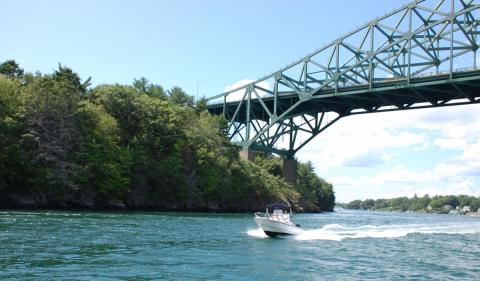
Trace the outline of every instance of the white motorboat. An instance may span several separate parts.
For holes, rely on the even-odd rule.
[[[255,220],[258,226],[264,231],[267,236],[274,237],[280,235],[296,235],[304,231],[300,229],[300,225],[294,224],[291,220],[291,216],[292,212],[290,206],[284,204],[276,203],[274,204],[266,205],[266,213],[256,212],[255,215]]]

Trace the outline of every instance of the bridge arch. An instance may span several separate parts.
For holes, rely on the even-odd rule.
[[[265,151],[280,155],[287,159],[293,159],[295,154],[314,138],[343,117],[359,114],[480,103],[480,72],[477,68],[478,41],[480,18],[480,6],[476,0],[416,0],[366,24],[324,46],[303,58],[275,72],[249,84],[209,98],[207,109],[214,114],[222,114],[229,122],[228,132],[232,141],[241,146],[244,150]],[[455,63],[461,63],[463,68],[457,68]]]

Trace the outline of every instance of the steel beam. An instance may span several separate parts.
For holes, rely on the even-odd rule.
[[[208,109],[211,113],[223,115],[230,124],[228,131],[244,148],[271,152],[290,158],[316,136],[341,118],[350,115],[389,111],[478,103],[480,95],[480,71],[476,71],[480,14],[480,6],[477,1],[451,0],[441,0],[434,2],[426,0],[416,0],[368,23],[339,38],[297,61],[252,83],[209,98]],[[458,58],[462,58],[462,69],[455,69]],[[328,121],[324,121],[327,113],[336,115]],[[213,100],[222,98],[221,104],[214,104]],[[239,93],[244,94],[240,99],[232,100]]]

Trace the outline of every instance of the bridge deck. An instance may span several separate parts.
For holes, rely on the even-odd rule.
[[[325,112],[335,112],[341,115],[357,114],[386,111],[465,104],[480,102],[480,94],[478,90],[480,85],[480,70],[469,71],[453,73],[452,77],[448,74],[429,76],[417,78],[412,78],[409,82],[405,79],[392,79],[374,83],[372,88],[368,85],[361,85],[338,88],[337,92],[333,89],[327,89],[307,95],[302,102],[285,117],[303,114]],[[301,95],[294,92],[279,92],[277,105],[277,115],[280,115],[301,99]],[[251,97],[251,115],[252,119],[267,121],[270,117],[257,98]],[[234,116],[240,101],[230,101],[225,104],[225,114],[228,120]],[[247,122],[246,99],[234,120],[238,122]],[[213,114],[223,114],[224,103],[208,104],[208,110]],[[263,102],[270,112],[274,112],[274,95],[262,96]]]

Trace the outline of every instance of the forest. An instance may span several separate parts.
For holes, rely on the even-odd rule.
[[[210,115],[206,110],[206,102],[204,98],[197,101],[178,87],[166,89],[143,78],[136,79],[129,85],[105,84],[92,87],[90,78],[83,80],[71,68],[61,65],[50,74],[25,72],[15,61],[9,60],[0,64],[0,208],[17,208],[162,210],[183,211],[218,211],[237,212],[259,210],[266,204],[277,201],[288,202],[298,211],[314,212],[334,210],[335,198],[332,185],[316,175],[312,163],[298,163],[298,184],[290,185],[282,179],[281,159],[273,155],[259,154],[254,164],[239,158],[239,148],[230,142],[226,132],[227,122],[223,117]]]
[[[446,213],[452,208],[455,209],[458,207],[462,208],[466,206],[470,207],[471,211],[476,212],[480,207],[480,198],[464,195],[437,195],[432,197],[428,195],[424,195],[423,197],[418,197],[416,194],[413,198],[402,197],[390,199],[379,199],[375,200],[371,199],[363,200],[355,200],[343,206],[348,209],[367,210],[399,211],[405,212],[406,211],[423,212]]]

